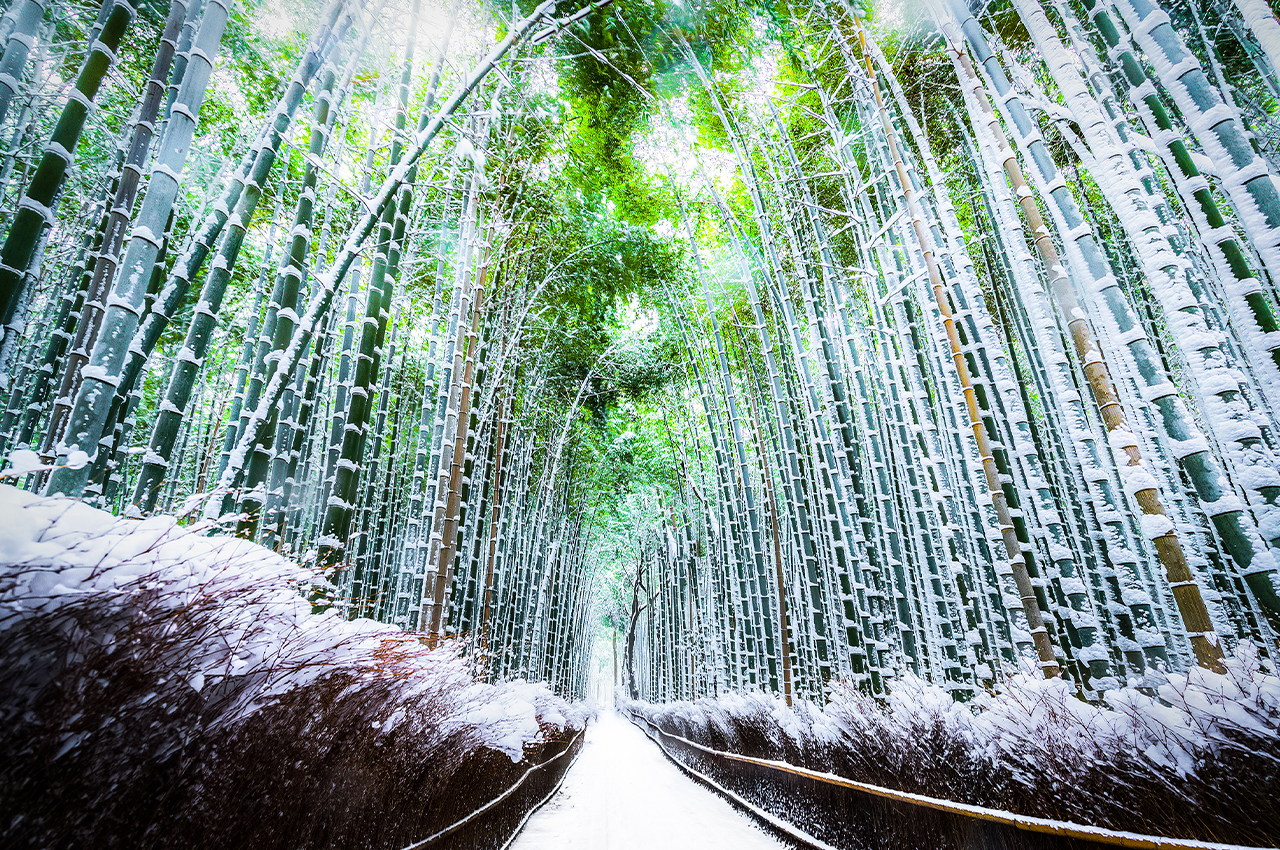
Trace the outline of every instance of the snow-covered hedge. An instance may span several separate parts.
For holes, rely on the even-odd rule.
[[[320,589],[316,575],[252,543],[181,528],[170,517],[124,520],[69,500],[43,498],[0,484],[0,845],[87,846],[89,840],[149,846],[391,846],[430,834],[488,799],[583,724],[583,716],[540,684],[478,684],[452,647],[429,651],[410,635],[370,621],[347,622],[333,613],[316,613],[304,595]]]
[[[1082,701],[1067,682],[1023,674],[969,703],[956,703],[946,691],[909,675],[896,681],[886,698],[874,699],[838,682],[826,707],[800,701],[789,709],[781,699],[757,693],[666,704],[628,703],[628,707],[664,730],[716,749],[779,760],[881,786],[1010,811],[1125,830],[1258,846],[1280,846],[1280,825],[1274,817],[1274,801],[1280,798],[1280,677],[1265,671],[1250,646],[1244,644],[1223,675],[1197,669],[1168,677],[1154,694],[1131,688],[1108,691],[1104,705]]]

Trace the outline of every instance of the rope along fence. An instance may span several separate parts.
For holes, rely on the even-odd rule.
[[[527,770],[506,790],[466,816],[425,838],[406,846],[402,850],[425,850],[429,848],[447,848],[451,850],[499,850],[508,846],[534,811],[547,801],[557,790],[564,776],[582,748],[585,727],[566,740],[548,743],[544,751],[545,759]]]
[[[794,842],[823,850],[1070,850],[1098,850],[1121,847],[1143,850],[1261,850],[1231,845],[1145,835],[1009,813],[890,789],[779,762],[714,750],[658,728],[636,713],[627,714],[681,769],[724,794]]]

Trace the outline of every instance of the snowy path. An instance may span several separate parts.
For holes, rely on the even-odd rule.
[[[604,712],[589,727],[583,751],[569,772],[559,793],[532,817],[510,850],[730,850],[778,850],[783,846],[725,800],[682,774],[640,730],[615,712]]]

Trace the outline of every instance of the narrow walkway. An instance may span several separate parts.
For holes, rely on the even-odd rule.
[[[604,711],[589,727],[583,751],[567,775],[559,793],[532,817],[510,850],[779,850],[784,847],[721,797],[683,775],[642,732],[619,714]]]

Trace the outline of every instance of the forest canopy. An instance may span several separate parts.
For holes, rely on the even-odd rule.
[[[1218,670],[1242,647],[1271,659],[1280,622],[1276,556],[1280,545],[1280,225],[1279,24],[1264,0],[925,0],[909,3],[608,0],[491,5],[430,0],[190,0],[84,3],[13,0],[0,23],[0,376],[0,475],[34,492],[80,499],[126,517],[172,515],[207,532],[241,536],[324,572],[332,590],[315,604],[469,647],[489,677],[543,679],[572,695],[600,635],[623,640],[630,693],[663,702],[747,687],[823,700],[837,681],[876,695],[910,673],[968,699],[1028,666],[1090,698],[1176,669]]]

